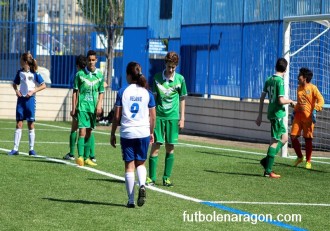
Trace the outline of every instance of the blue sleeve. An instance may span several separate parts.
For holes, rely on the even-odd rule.
[[[150,100],[149,101],[148,107],[151,108],[155,107],[156,106],[155,102],[154,95],[148,90]]]
[[[37,73],[34,74],[35,80],[39,85],[45,82],[44,81],[44,80],[41,75],[37,72]]]
[[[122,98],[124,90],[125,89],[120,89],[117,94],[116,101],[115,102],[115,106],[122,107]]]
[[[17,73],[13,81],[14,84],[19,85],[20,83],[20,78],[19,73],[20,75],[20,71],[21,70],[17,71]]]

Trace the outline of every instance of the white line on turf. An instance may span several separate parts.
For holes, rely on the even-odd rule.
[[[169,195],[186,200],[195,202],[199,203],[203,202],[207,202],[219,204],[252,204],[273,205],[290,205],[311,206],[330,206],[330,204],[326,204],[304,203],[298,203],[276,202],[255,202],[233,201],[204,201],[200,199],[169,191],[157,187],[151,186],[145,186],[148,188],[154,191],[161,192],[161,193]],[[34,158],[41,158],[50,161],[58,163],[66,164],[67,165],[80,168],[84,170],[92,172],[115,179],[125,182],[125,178],[120,176],[103,171],[94,168],[83,166],[79,166],[76,164],[66,160],[51,158],[42,155],[38,155],[36,156],[31,157]],[[7,152],[11,151],[8,149],[0,148],[0,150]],[[20,155],[24,155],[28,156],[28,153],[20,152]]]
[[[238,201],[208,201],[208,202],[220,204],[247,204],[264,205],[285,205],[302,206],[319,206],[330,207],[330,204],[316,203],[299,203],[281,202],[256,202]]]
[[[87,171],[92,172],[112,178],[123,181],[125,181],[124,177],[122,177],[106,172],[98,170],[94,168],[79,166],[68,161],[45,157],[47,156],[37,155],[39,156],[34,156],[34,158],[41,158],[45,159],[49,161],[53,161],[59,163],[67,164],[67,165],[80,168]],[[212,207],[218,207],[213,205],[217,203],[215,203],[204,201],[196,198],[173,192],[172,192],[165,190],[152,186],[145,186],[151,190],[163,193],[164,194],[170,195],[174,197],[203,204],[205,202],[206,205],[211,206],[207,204],[206,203],[213,203]],[[292,226],[285,223],[280,222],[278,223],[266,222],[280,227],[285,227],[291,230],[305,230],[298,227]],[[235,211],[249,215],[252,215],[247,212],[228,207],[224,207],[220,203],[219,206],[222,206],[220,209],[224,211]],[[0,150],[6,151],[7,152],[11,150],[0,148]],[[25,155],[29,155],[26,153],[19,153]]]
[[[236,152],[249,154],[258,155],[266,155],[263,153],[254,152],[248,151],[239,150],[223,148],[215,147],[211,147],[207,146],[190,144],[186,143],[179,143],[179,145],[182,145],[190,147],[198,147],[207,149],[220,150],[232,152]],[[59,128],[63,129],[70,130],[70,128],[66,127],[41,123],[35,123],[37,124],[48,127]],[[108,132],[92,131],[99,134],[104,134],[108,135],[110,133]],[[314,160],[314,162],[324,164],[330,164],[330,162],[326,162],[318,161]],[[291,159],[294,157],[287,157]]]

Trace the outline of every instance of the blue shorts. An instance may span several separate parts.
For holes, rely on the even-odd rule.
[[[150,136],[147,136],[149,137],[132,139],[120,138],[120,140],[123,160],[126,162],[130,162],[136,160],[140,161],[144,161],[147,159],[148,149],[150,141]]]
[[[34,122],[35,120],[36,102],[36,100],[34,96],[28,98],[26,97],[19,97],[17,98],[16,115],[16,121],[21,121],[25,120],[30,122]]]

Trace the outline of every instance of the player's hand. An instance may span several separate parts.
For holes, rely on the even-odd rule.
[[[290,105],[293,109],[294,108],[296,104],[296,102],[292,101],[291,100]]]
[[[71,117],[74,117],[76,113],[76,111],[75,110],[71,110],[70,113]]]
[[[262,119],[259,115],[255,122],[257,126],[260,126],[262,122]]]
[[[179,124],[177,125],[179,125],[179,129],[182,130],[184,127],[184,120],[179,120]]]
[[[34,93],[34,91],[29,91],[26,96],[27,98],[31,97]]]
[[[16,92],[17,97],[22,97],[22,95],[20,91],[18,90],[14,91]]]
[[[114,135],[110,135],[110,143],[115,149],[116,147],[116,136]]]
[[[152,134],[150,134],[150,143],[153,144],[154,142],[154,135]]]
[[[97,107],[96,113],[97,115],[101,115],[102,113],[102,107]]]

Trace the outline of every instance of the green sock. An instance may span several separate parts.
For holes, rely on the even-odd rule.
[[[276,154],[279,152],[284,145],[281,141],[278,141],[276,148]]]
[[[163,180],[170,178],[172,171],[174,163],[174,153],[166,153],[165,162],[165,166]]]
[[[266,170],[265,168],[266,173],[270,174],[272,172],[272,168],[274,163],[275,157],[277,153],[276,150],[276,148],[270,147],[269,147],[267,155],[267,159]]]
[[[150,156],[149,159],[149,177],[154,181],[156,181],[157,175],[157,170],[158,160],[158,156]]]
[[[85,138],[83,137],[79,137],[78,140],[77,145],[78,155],[79,157],[83,157],[84,155],[84,150]]]
[[[70,133],[70,140],[69,144],[70,150],[70,155],[73,156],[74,156],[75,148],[76,147],[77,133],[78,132],[74,131]]]
[[[86,141],[85,139],[84,150],[84,160],[86,160],[90,157],[91,147],[91,141],[90,136]]]
[[[91,133],[90,140],[90,158],[95,158],[95,138],[94,133]]]

